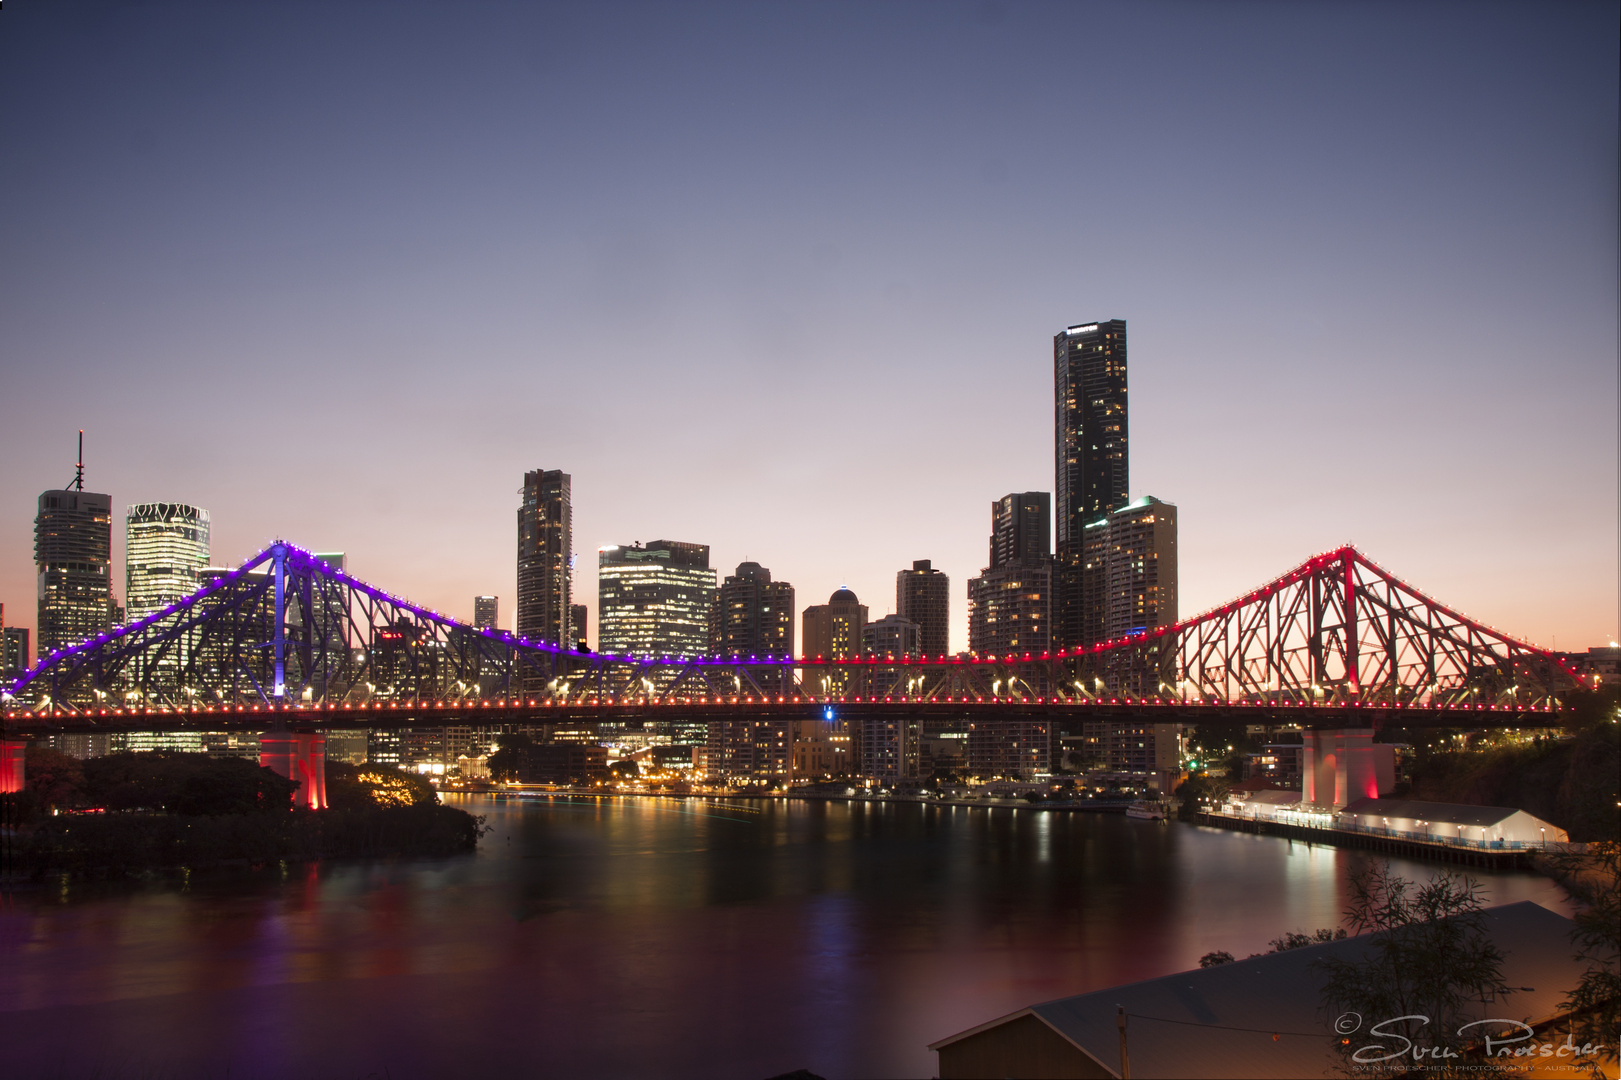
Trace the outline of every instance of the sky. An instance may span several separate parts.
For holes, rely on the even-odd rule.
[[[212,512],[214,562],[234,566],[276,538],[347,554],[357,576],[464,619],[476,593],[497,593],[512,625],[518,494],[526,469],[572,474],[577,596],[594,609],[596,548],[662,538],[710,544],[720,574],[753,559],[795,586],[800,608],[848,585],[879,617],[893,609],[895,571],[925,557],[952,577],[952,647],[966,648],[966,581],[984,567],[993,499],[1053,486],[1052,336],[1069,324],[1120,317],[1129,321],[1131,492],[1178,504],[1182,615],[1209,608],[1345,542],[1446,604],[1523,639],[1568,650],[1618,638],[1617,10],[1613,3],[485,3],[14,1],[0,13],[0,596],[7,625],[33,626],[32,521],[39,493],[72,479],[77,431],[85,428],[86,487],[113,495],[115,594],[122,596],[122,509],[137,501],[188,501]]]

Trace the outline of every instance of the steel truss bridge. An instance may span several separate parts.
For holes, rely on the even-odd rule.
[[[1084,648],[1007,656],[685,657],[600,654],[467,625],[359,580],[297,547],[280,541],[160,612],[44,657],[4,692],[6,727],[15,730],[228,729],[232,727],[483,724],[821,715],[829,708],[1006,720],[1077,716],[1182,722],[1252,723],[1291,717],[1304,726],[1547,726],[1583,678],[1555,654],[1509,637],[1437,603],[1348,546],[1317,556],[1244,596],[1179,623]]]

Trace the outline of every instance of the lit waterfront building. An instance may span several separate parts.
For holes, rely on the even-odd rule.
[[[914,560],[911,570],[897,571],[895,613],[917,624],[920,629],[920,647],[922,655],[933,657],[945,656],[949,653],[950,579],[944,572],[933,569],[931,560]]]
[[[29,634],[28,629],[19,627],[8,627],[4,625],[4,605],[0,603],[0,683],[9,683],[19,677],[30,665]]]
[[[558,470],[532,470],[525,474],[521,505],[518,511],[517,594],[516,634],[532,641],[554,644],[568,643],[571,599],[572,535],[571,477]]]
[[[110,589],[111,501],[107,494],[87,492],[78,487],[46,491],[39,496],[35,528],[35,559],[37,579],[37,652],[43,656],[107,630],[115,611]]]
[[[491,595],[481,595],[474,598],[473,607],[473,625],[478,628],[485,629],[499,629],[499,600],[497,596]]]
[[[1054,644],[1064,648],[1095,643],[1099,619],[1085,607],[1084,527],[1127,505],[1129,474],[1126,321],[1118,319],[1070,326],[1054,337],[1056,539],[1058,572]]]
[[[1049,772],[1052,756],[1051,724],[1047,721],[1011,719],[970,722],[968,734],[968,768],[971,773],[985,778],[1031,779],[1039,772]]]
[[[660,540],[641,546],[608,546],[599,550],[598,583],[598,651],[618,655],[692,657],[704,655],[708,646],[710,611],[716,589],[715,573],[709,566],[709,545]]]
[[[199,573],[210,563],[210,516],[207,510],[181,503],[151,502],[129,506],[126,515],[126,616],[132,622],[159,611],[196,591],[200,583]]]

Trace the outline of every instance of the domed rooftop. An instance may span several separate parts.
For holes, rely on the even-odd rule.
[[[859,601],[855,593],[846,587],[842,587],[830,596],[829,604],[839,604],[843,603],[854,604],[858,604]]]

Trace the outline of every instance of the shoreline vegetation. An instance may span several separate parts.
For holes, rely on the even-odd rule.
[[[424,779],[388,766],[327,763],[327,810],[296,810],[291,806],[295,783],[249,760],[180,753],[120,754],[80,761],[47,749],[29,749],[26,790],[5,797],[0,836],[0,878],[11,884],[56,875],[113,875],[287,862],[415,856],[442,857],[473,851],[486,829],[481,818],[439,802],[438,793]]]

